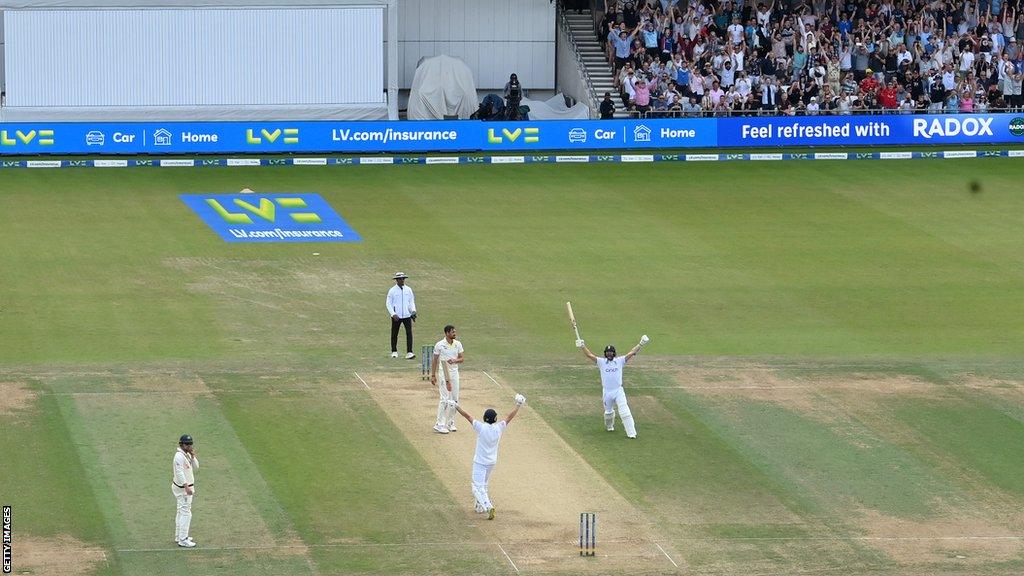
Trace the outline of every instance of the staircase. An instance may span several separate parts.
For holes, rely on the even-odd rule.
[[[576,14],[575,10],[565,10],[564,15],[569,27],[569,31],[590,80],[590,87],[595,102],[600,103],[603,99],[605,92],[610,92],[616,107],[615,118],[627,118],[628,114],[619,97],[618,92],[613,86],[612,71],[612,65],[605,59],[605,54],[597,39],[593,17],[590,10],[586,10],[581,14]]]

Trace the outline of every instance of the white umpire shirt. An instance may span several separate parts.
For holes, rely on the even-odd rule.
[[[386,305],[389,316],[397,315],[401,319],[408,318],[412,316],[416,311],[414,295],[412,289],[408,286],[398,286],[396,283],[388,292],[386,299]]]

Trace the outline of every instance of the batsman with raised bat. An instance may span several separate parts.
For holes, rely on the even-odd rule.
[[[641,348],[649,342],[648,335],[642,335],[639,343],[635,346],[623,357],[617,357],[615,347],[609,344],[604,350],[603,358],[599,358],[587,348],[584,341],[580,336],[576,319],[570,302],[566,302],[566,307],[571,325],[576,338],[575,343],[576,347],[582,350],[586,356],[596,364],[599,370],[603,389],[604,416],[606,429],[614,432],[614,423],[616,410],[626,432],[627,438],[635,439],[637,435],[634,421],[630,411],[622,384],[622,374],[625,364],[638,353]]]
[[[599,358],[586,347],[584,340],[576,339],[576,346],[583,351],[586,356],[596,364],[599,370],[603,389],[604,419],[607,431],[614,431],[615,415],[617,411],[628,438],[635,439],[637,435],[634,420],[630,411],[622,382],[622,374],[625,364],[638,353],[641,348],[649,342],[649,338],[643,334],[638,344],[623,356],[618,357],[614,345],[605,346],[603,357]]]

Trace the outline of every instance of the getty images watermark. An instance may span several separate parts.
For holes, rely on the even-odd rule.
[[[12,518],[11,506],[4,505],[2,511],[2,533],[3,555],[3,574],[10,574],[12,571],[11,536],[11,516]]]

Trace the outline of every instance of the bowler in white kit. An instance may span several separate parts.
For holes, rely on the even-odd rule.
[[[434,429],[437,433],[446,434],[457,431],[454,408],[450,406],[449,401],[459,402],[459,365],[465,361],[463,344],[456,339],[457,333],[456,328],[452,325],[445,325],[444,330],[445,337],[434,345],[431,378],[431,383],[438,387],[440,397]],[[437,381],[440,362],[445,362],[446,369],[441,369],[442,383]]]
[[[622,374],[625,364],[638,353],[641,348],[650,340],[647,336],[643,334],[639,343],[635,346],[624,356],[618,357],[614,346],[610,345],[605,348],[603,357],[599,358],[588,349],[582,339],[576,340],[576,346],[583,351],[586,356],[594,362],[599,370],[603,391],[604,418],[606,430],[614,431],[615,415],[617,411],[628,438],[635,439],[637,435],[634,420],[630,411],[622,382]]]
[[[490,408],[485,411],[482,422],[476,419],[459,407],[457,402],[453,400],[449,401],[450,405],[469,421],[478,435],[473,463],[472,480],[472,490],[475,502],[475,509],[477,513],[487,513],[489,520],[493,520],[495,516],[495,509],[489,497],[489,480],[493,469],[496,464],[500,439],[508,424],[517,415],[519,408],[527,401],[523,395],[518,394],[514,397],[516,406],[502,421],[497,421],[497,412]]]

